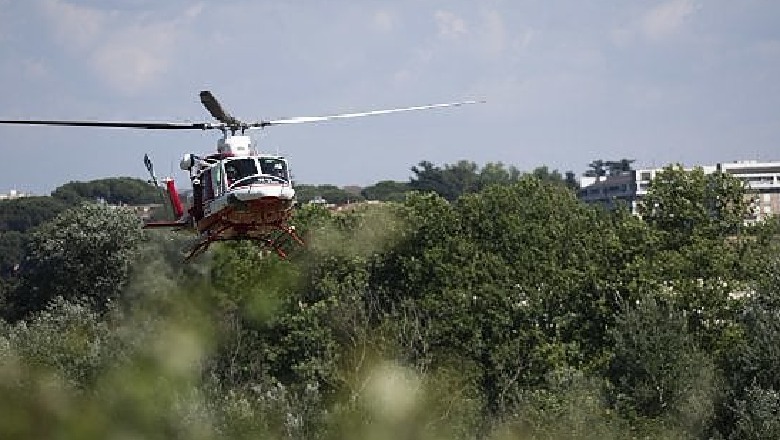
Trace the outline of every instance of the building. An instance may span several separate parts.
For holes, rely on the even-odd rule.
[[[752,220],[757,221],[762,220],[768,216],[780,213],[780,162],[738,161],[713,165],[701,166],[705,173],[711,173],[718,171],[732,174],[747,184],[747,193],[751,200],[753,211]],[[614,208],[617,203],[625,203],[636,215],[638,203],[647,192],[650,182],[662,168],[624,171],[618,174],[598,177],[592,176],[582,176],[581,181],[581,188],[578,194],[579,199],[587,203],[601,204],[607,208]]]
[[[598,177],[592,176],[582,176],[580,184],[581,186],[578,195],[579,199],[587,203],[595,204],[599,204],[609,209],[613,208],[619,203],[625,204],[635,210],[636,203],[646,191],[648,185],[640,180],[646,170],[631,170],[607,176]],[[651,172],[647,171],[649,177]]]
[[[751,200],[752,215],[751,220],[760,221],[769,216],[780,213],[780,162],[739,161],[735,162],[718,164],[718,170],[735,176],[747,184],[747,193]]]
[[[146,204],[142,205],[126,205],[127,208],[132,209],[138,218],[145,222],[153,220],[157,216],[163,215],[163,216],[167,214],[162,204]]]
[[[32,194],[21,192],[15,189],[11,189],[8,193],[4,193],[0,194],[0,200],[11,200],[26,197],[32,196]]]

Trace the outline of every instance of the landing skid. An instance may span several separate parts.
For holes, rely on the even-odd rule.
[[[272,231],[257,236],[250,233],[253,232],[258,233],[255,229],[244,225],[237,225],[231,224],[213,231],[208,232],[195,244],[192,247],[184,260],[186,262],[199,255],[205,252],[212,243],[220,241],[239,241],[250,240],[259,243],[261,247],[273,249],[281,259],[287,259],[287,254],[283,248],[284,244],[290,239],[294,241],[301,246],[305,245],[304,241],[299,237],[295,230],[294,226],[286,225],[274,225]],[[231,229],[238,230],[242,232],[235,235],[223,235]],[[267,230],[267,225],[262,228]]]

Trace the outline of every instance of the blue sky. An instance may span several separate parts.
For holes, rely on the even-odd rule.
[[[411,167],[423,159],[442,165],[466,158],[480,163],[501,162],[528,171],[539,165],[582,173],[592,159],[634,158],[638,166],[658,166],[675,162],[691,165],[745,159],[780,160],[780,2],[765,0],[667,0],[657,1],[505,0],[283,1],[99,0],[0,0],[0,118],[204,121],[210,118],[197,99],[199,90],[211,89],[232,114],[244,120],[325,114],[483,98],[487,104],[314,124],[272,127],[259,134],[260,148],[287,155],[297,182],[369,185],[383,179],[407,180]],[[161,174],[186,179],[176,164],[183,153],[212,151],[218,132],[164,132],[78,128],[0,126],[0,193],[13,188],[45,194],[64,182],[122,175],[145,177],[142,156],[149,152]]]

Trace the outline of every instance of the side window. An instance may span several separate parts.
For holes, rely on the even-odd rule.
[[[289,181],[289,177],[286,162],[282,161],[279,161],[275,166],[275,174],[276,176],[284,179]]]
[[[211,168],[211,185],[213,194],[222,194],[222,189],[223,185],[222,178],[222,167],[218,165]]]
[[[209,200],[214,198],[214,193],[212,185],[212,175],[211,170],[206,170],[200,176],[202,192],[203,196],[203,200]]]
[[[227,180],[228,185],[230,185],[237,180],[238,180],[238,172],[236,168],[232,163],[229,162],[225,164],[225,172]]]
[[[261,173],[267,175],[271,174],[270,172],[272,168],[272,161],[268,159],[260,159],[260,161]]]

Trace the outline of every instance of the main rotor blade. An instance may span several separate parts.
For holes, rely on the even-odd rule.
[[[382,110],[377,110],[353,113],[348,113],[324,116],[308,116],[285,118],[275,120],[263,121],[256,123],[252,123],[248,124],[248,128],[260,128],[275,125],[283,125],[315,122],[319,122],[337,119],[342,119],[387,114],[401,112],[432,109],[447,107],[452,107],[480,103],[484,103],[485,101],[470,100],[470,101],[417,106]]]
[[[204,130],[208,129],[221,128],[222,124],[216,124],[205,122],[194,123],[184,122],[153,122],[131,121],[96,121],[62,120],[0,120],[0,124],[37,125],[62,126],[93,127],[120,128],[151,129],[168,129],[172,130],[181,129],[199,129]]]
[[[241,123],[238,120],[226,112],[210,91],[206,90],[200,92],[200,98],[202,103],[213,117],[221,122],[230,126],[235,126]]]

